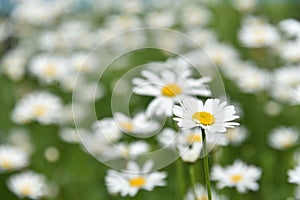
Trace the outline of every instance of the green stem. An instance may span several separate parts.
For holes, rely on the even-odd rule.
[[[194,186],[196,186],[195,181],[195,173],[194,166],[195,165],[191,164],[190,163],[189,168],[190,177],[191,181],[192,189],[195,199],[197,199],[196,187]]]
[[[184,197],[185,190],[184,192],[185,183],[183,175],[183,170],[182,161],[179,159],[177,159],[176,164],[176,168],[178,179],[178,183],[180,195],[179,199],[183,199]]]
[[[208,200],[212,200],[211,190],[210,181],[209,167],[208,158],[206,150],[206,136],[205,131],[202,127],[201,129],[202,134],[203,148],[204,162],[204,166],[205,176],[206,186],[208,198]]]

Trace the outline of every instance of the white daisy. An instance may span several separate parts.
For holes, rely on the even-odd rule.
[[[133,81],[134,86],[133,92],[137,94],[156,97],[149,105],[147,109],[147,113],[160,115],[165,114],[168,116],[172,116],[172,110],[174,103],[178,102],[178,100],[182,99],[188,96],[196,95],[203,96],[210,96],[211,94],[210,90],[206,88],[206,83],[210,81],[210,78],[190,79],[192,78],[187,79],[168,69],[163,69],[158,75],[150,71],[146,70],[141,72],[142,76],[146,79],[138,78],[134,78]]]
[[[121,130],[119,129],[118,125],[113,118],[105,118],[103,119],[102,119],[93,123],[92,126],[93,133],[100,135],[98,136],[102,135],[103,136],[103,140],[107,140],[107,142],[115,142],[119,140],[122,136]]]
[[[174,26],[175,21],[175,17],[173,12],[169,10],[165,10],[167,11],[158,12],[158,11],[149,12],[146,17],[146,24],[151,27],[162,27],[167,28],[172,27],[173,24]]]
[[[184,200],[208,200],[206,188],[200,184],[198,183],[196,183],[195,186],[195,188],[190,188],[184,199]],[[215,200],[226,200],[227,198],[225,196],[216,194],[213,190],[212,192],[212,198]],[[197,198],[195,199],[194,191],[193,191],[194,189],[197,196]]]
[[[245,19],[244,22],[238,34],[239,39],[242,44],[246,47],[251,48],[258,48],[271,46],[275,44],[279,41],[279,35],[277,29],[263,20],[258,18],[249,18],[251,17]]]
[[[0,171],[11,171],[20,169],[27,166],[29,163],[29,156],[26,152],[21,149],[20,148],[9,145],[1,145],[0,148]]]
[[[145,113],[140,113],[136,114],[133,118],[131,118],[127,116],[122,113],[114,113],[114,119],[117,124],[121,130],[127,133],[132,133],[137,134],[146,135],[150,133],[154,133],[156,131],[160,128],[160,124],[159,123],[148,118]]]
[[[142,155],[148,153],[151,147],[147,142],[141,141],[136,141],[134,142],[128,143],[122,142],[115,144],[112,145],[102,152],[103,157],[107,159],[116,159],[120,158],[129,159],[135,159]]]
[[[242,0],[244,1],[236,0],[232,0],[232,4],[236,9],[242,13],[249,12],[255,9],[257,2],[257,0]]]
[[[198,143],[194,143],[188,146],[180,144],[178,145],[177,146],[179,153],[179,154],[181,158],[184,162],[194,163],[195,162],[200,158],[200,154],[203,146],[202,143],[196,142]]]
[[[248,190],[256,191],[260,188],[257,182],[261,176],[261,169],[255,166],[249,165],[239,160],[237,160],[231,165],[225,167],[217,166],[219,165],[212,167],[211,179],[215,181],[218,181],[217,186],[220,189],[226,187],[236,187],[239,193],[244,193]]]
[[[182,8],[181,10],[182,14],[181,13],[182,24],[187,27],[193,27],[204,26],[209,22],[211,18],[211,14],[210,11],[198,4],[188,4],[188,5]]]
[[[235,145],[233,146],[237,146],[244,142],[247,139],[248,135],[248,131],[245,127],[241,126],[230,129],[228,129],[226,133],[227,134],[222,134],[222,136],[225,140],[225,143]]]
[[[298,63],[300,60],[300,52],[298,51],[297,51],[300,47],[300,40],[298,41],[291,41],[285,42],[280,44],[279,50],[279,54],[281,58],[285,61],[289,63]],[[300,36],[300,33],[299,34]]]
[[[283,32],[284,31],[288,36],[294,37],[298,37],[296,38],[300,39],[300,22],[298,20],[291,18],[286,19],[282,20],[279,24],[279,26]]]
[[[54,81],[59,81],[68,73],[68,69],[66,63],[64,59],[58,56],[55,56],[46,54],[42,54],[35,57],[34,57],[29,66],[29,71],[32,75],[36,76],[39,80],[46,83],[50,83]]]
[[[299,185],[300,185],[300,165],[296,166],[294,169],[288,170],[288,181],[289,183],[293,183]]]
[[[300,85],[293,91],[293,96],[292,94],[294,101],[294,103],[299,105],[300,103]]]
[[[58,123],[63,108],[61,100],[59,97],[55,96],[50,93],[41,91],[42,92],[33,92],[27,95],[18,101],[12,113],[12,119],[15,123],[20,124],[24,124],[34,120],[37,121],[42,124],[47,124]]]
[[[63,141],[67,143],[80,143],[80,137],[77,131],[78,128],[64,127],[59,130],[59,135],[62,140]],[[87,132],[85,129],[81,129],[79,130],[80,134],[84,134],[84,132],[88,133]],[[83,137],[85,136],[80,136]]]
[[[149,161],[144,164],[142,169],[134,162],[129,162],[127,168],[126,172],[120,172],[112,170],[108,170],[107,176],[105,178],[106,185],[110,194],[115,194],[119,193],[123,197],[128,196],[128,195],[132,197],[136,195],[139,190],[143,189],[148,191],[152,191],[155,187],[160,186],[164,186],[167,184],[164,180],[168,175],[164,172],[155,172],[149,173],[153,166],[153,161]]]
[[[88,56],[88,52],[77,52],[73,54],[72,53],[70,60],[71,65],[75,71],[82,73],[91,73],[96,68],[97,64],[97,58],[96,60],[95,56]]]
[[[20,198],[40,199],[46,195],[47,195],[47,189],[48,191],[46,180],[44,176],[31,171],[27,171],[19,174],[14,175],[10,177],[7,184],[8,184],[8,188]]]
[[[169,128],[165,128],[156,136],[158,137],[156,137],[161,146],[170,148],[174,148],[176,145],[176,131],[173,129]]]
[[[298,143],[299,136],[299,132],[295,129],[290,127],[280,127],[276,129],[272,131],[272,132],[269,136],[269,145],[274,148],[280,150],[284,150],[290,148],[294,146]]]
[[[240,124],[236,122],[231,121],[240,118],[236,115],[235,109],[233,105],[227,106],[225,101],[221,103],[219,99],[207,99],[205,103],[195,98],[186,98],[181,101],[181,106],[175,105],[173,111],[175,116],[174,120],[178,122],[178,126],[186,129],[196,127],[200,127],[207,130],[209,132],[226,132],[227,128],[232,128]]]

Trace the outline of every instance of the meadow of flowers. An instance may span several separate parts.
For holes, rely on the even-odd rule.
[[[0,0],[0,199],[11,200],[15,199],[100,200],[122,199],[209,200],[300,200],[300,22],[300,1],[216,0],[63,0]]]

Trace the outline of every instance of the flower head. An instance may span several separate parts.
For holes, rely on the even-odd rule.
[[[178,122],[178,126],[186,129],[196,127],[200,127],[210,132],[226,132],[227,128],[232,128],[240,124],[238,122],[231,122],[239,117],[235,114],[235,110],[233,106],[227,106],[225,101],[221,103],[219,99],[208,99],[203,105],[203,102],[194,98],[186,98],[181,101],[181,106],[174,106],[173,112],[175,116],[178,116],[173,119]]]
[[[218,166],[214,166],[212,170],[212,174],[211,176],[212,180],[218,181],[217,186],[218,188],[231,187],[236,187],[238,191],[238,192],[243,193],[247,192],[247,190],[258,191],[259,187],[258,183],[256,181],[260,178],[261,174],[261,170],[257,167],[245,164],[245,163],[239,160],[236,160],[232,165],[224,167]]]
[[[269,135],[269,145],[275,149],[284,150],[289,148],[292,147],[297,144],[299,137],[299,132],[293,128],[285,127],[280,127],[276,129]]]
[[[27,166],[29,161],[27,153],[21,149],[10,145],[1,145],[0,148],[0,171],[10,171],[19,169],[24,167]]]
[[[114,194],[119,193],[123,197],[128,195],[132,197],[136,195],[139,190],[142,189],[149,191],[153,191],[154,187],[160,186],[164,186],[167,184],[164,180],[167,175],[165,172],[155,172],[149,173],[152,168],[154,163],[151,161],[147,161],[144,165],[142,169],[134,162],[129,162],[127,168],[126,172],[120,172],[113,170],[108,170],[108,173],[105,179],[106,183],[109,193]]]

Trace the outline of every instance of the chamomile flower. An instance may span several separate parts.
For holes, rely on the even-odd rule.
[[[280,29],[285,32],[288,36],[292,37],[296,37],[296,38],[300,39],[300,22],[298,20],[291,18],[286,19],[282,20],[279,24]]]
[[[257,2],[257,0],[245,0],[241,1],[237,0],[233,0],[232,3],[235,8],[240,12],[242,13],[247,12],[249,12],[255,9]]]
[[[102,119],[93,123],[92,126],[93,133],[100,135],[98,136],[102,135],[104,138],[102,139],[106,139],[109,142],[115,142],[119,140],[122,136],[121,131],[113,118],[105,118],[103,119]]]
[[[11,171],[20,169],[27,166],[29,162],[29,156],[26,152],[19,148],[9,145],[1,145],[0,148],[0,171]]]
[[[276,129],[269,135],[269,145],[274,148],[280,150],[284,150],[292,147],[298,143],[299,136],[299,132],[295,129],[290,127],[280,127]]]
[[[297,166],[293,169],[288,170],[288,181],[289,183],[293,183],[299,185],[300,185],[300,165]]]
[[[170,148],[174,148],[176,145],[176,133],[174,129],[169,128],[165,128],[156,136],[157,140],[161,146]]]
[[[196,183],[195,186],[195,188],[190,188],[184,199],[185,200],[204,200],[208,200],[206,188],[200,184],[198,183]],[[227,198],[225,196],[216,194],[213,190],[212,192],[212,198],[215,200],[226,200]],[[195,196],[193,191],[194,189],[197,196],[197,198],[195,199]]]
[[[183,145],[181,144],[177,145],[177,148],[179,152],[179,154],[181,158],[184,162],[194,163],[195,162],[200,158],[200,154],[203,146],[202,143],[197,143],[199,142],[195,143],[194,143],[188,146],[187,145]]]
[[[239,160],[237,160],[231,165],[224,167],[218,166],[218,165],[213,167],[212,170],[211,179],[215,181],[219,181],[217,183],[217,187],[220,189],[226,187],[236,187],[237,191],[240,193],[244,193],[248,191],[249,190],[256,191],[259,189],[259,185],[257,182],[261,176],[262,170],[257,167],[252,165],[248,165],[245,163]]]
[[[228,129],[226,133],[222,135],[224,140],[225,140],[225,143],[235,145],[233,146],[237,146],[244,142],[247,139],[248,135],[248,131],[245,126],[240,126],[232,129]]]
[[[115,144],[112,145],[104,151],[103,152],[103,157],[107,159],[116,159],[120,158],[129,159],[135,159],[144,154],[150,151],[151,146],[146,142],[142,141],[136,141],[134,142],[128,143],[122,142]]]
[[[166,184],[165,179],[168,175],[164,172],[155,172],[149,173],[151,170],[154,164],[152,161],[147,161],[141,169],[135,162],[129,162],[127,168],[126,172],[120,172],[113,170],[108,170],[107,176],[105,178],[106,185],[108,190],[110,194],[116,194],[120,193],[122,197],[128,196],[132,197],[136,195],[139,190],[144,189],[142,190],[152,191],[155,187],[160,186],[165,186]]]
[[[200,127],[207,130],[209,132],[226,132],[227,128],[232,128],[240,124],[232,121],[240,117],[234,114],[237,114],[233,105],[227,106],[225,101],[221,103],[219,99],[207,99],[205,103],[195,98],[186,98],[181,101],[181,106],[175,105],[173,111],[175,116],[174,120],[178,122],[178,126],[184,129],[187,129],[195,127]]]
[[[275,44],[279,41],[279,35],[277,29],[263,20],[261,19],[246,18],[243,25],[239,32],[238,36],[240,41],[245,47],[252,48],[258,48],[271,46]]]
[[[61,58],[57,56],[53,56],[45,54],[46,55],[40,55],[34,58],[29,66],[29,71],[32,75],[36,76],[39,80],[46,83],[50,83],[54,81],[60,81],[68,71],[65,61]]]
[[[160,76],[148,70],[141,71],[142,76],[146,79],[138,78],[134,78],[133,81],[134,86],[133,92],[140,95],[152,96],[156,97],[149,105],[147,109],[147,113],[160,115],[165,114],[168,116],[172,116],[172,109],[174,104],[179,100],[192,95],[207,96],[211,94],[210,90],[206,88],[205,84],[211,80],[207,76],[206,78],[194,79],[181,77],[176,73],[168,69],[164,69],[160,71]]]
[[[114,113],[114,119],[117,124],[121,130],[125,132],[130,133],[145,135],[152,133],[156,131],[160,128],[160,124],[159,123],[148,118],[145,113],[140,113],[136,114],[133,118],[131,118],[123,114],[124,113]]]
[[[58,123],[58,121],[61,115],[60,115],[62,108],[63,108],[62,103],[60,98],[50,93],[42,91],[38,92],[33,92],[27,95],[18,101],[12,113],[12,119],[15,123],[20,124],[24,124],[34,120],[37,121],[42,124],[49,124]]]
[[[30,171],[26,171],[28,172],[23,172],[19,174],[14,175],[10,177],[7,184],[9,189],[20,198],[40,199],[45,196],[47,195],[48,185],[47,187],[46,179],[43,175]]]
[[[211,18],[211,13],[206,9],[200,5],[194,4],[196,5],[191,4],[186,6],[181,9],[182,15],[181,17],[183,25],[187,27],[194,27],[203,26],[207,24]]]

